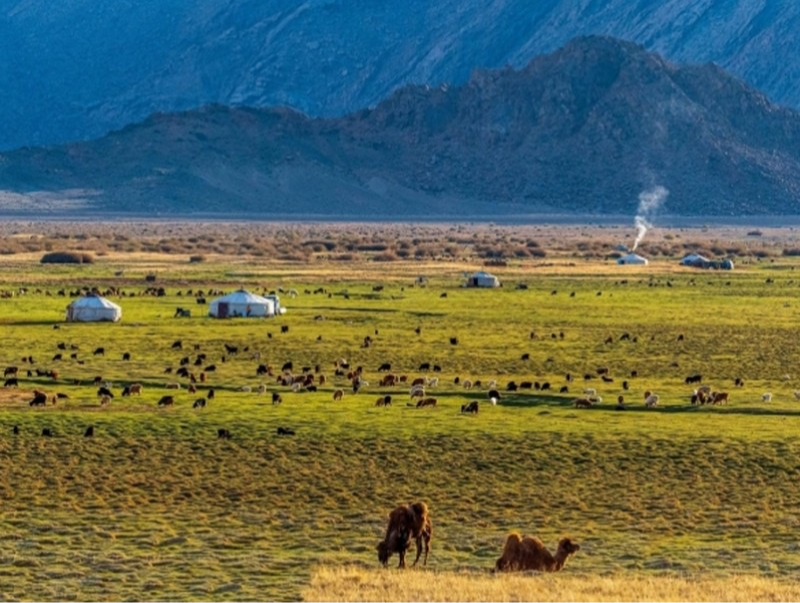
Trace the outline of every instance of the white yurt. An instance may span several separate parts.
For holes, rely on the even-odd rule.
[[[89,294],[76,300],[67,306],[66,315],[66,320],[70,322],[89,322],[106,321],[115,322],[120,320],[122,316],[122,311],[121,307],[105,298],[95,294]]]
[[[697,253],[691,253],[683,258],[680,262],[681,265],[695,267],[703,268],[707,267],[711,264],[711,260]]]
[[[617,264],[624,265],[646,265],[649,263],[647,259],[635,253],[630,253],[621,257],[617,260]]]
[[[276,314],[276,301],[249,292],[242,289],[211,301],[209,308],[209,316],[220,318],[243,317],[270,317]]]
[[[466,284],[467,287],[500,287],[500,280],[495,276],[486,272],[478,271],[468,277]]]

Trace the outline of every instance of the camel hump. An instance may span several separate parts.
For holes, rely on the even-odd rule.
[[[413,503],[410,507],[416,516],[427,516],[429,513],[428,505],[424,502],[420,501]]]

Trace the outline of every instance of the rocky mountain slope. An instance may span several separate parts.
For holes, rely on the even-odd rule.
[[[264,107],[286,105],[313,116],[339,116],[377,104],[404,84],[464,84],[476,68],[524,67],[533,57],[553,51],[578,35],[599,34],[635,41],[673,61],[690,64],[714,62],[765,93],[776,103],[800,108],[800,59],[795,36],[800,27],[800,3],[765,0],[542,0],[450,0],[428,1],[264,0],[8,0],[0,8],[0,149],[94,138],[158,112],[180,111],[211,103]]]
[[[194,212],[374,218],[416,215],[461,217],[551,212],[634,213],[640,192],[659,184],[670,191],[665,212],[688,215],[800,214],[800,113],[770,104],[766,97],[713,65],[678,67],[636,45],[604,37],[577,38],[555,53],[537,58],[520,70],[477,71],[464,86],[407,86],[373,108],[338,118],[312,118],[288,109],[232,108],[214,104],[198,110],[156,115],[97,140],[49,148],[25,149],[0,155],[0,202],[17,209],[60,198],[102,212],[183,214]]]

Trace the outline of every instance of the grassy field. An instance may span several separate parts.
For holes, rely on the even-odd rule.
[[[15,251],[0,261],[1,366],[19,366],[21,387],[0,390],[0,598],[31,600],[211,600],[335,598],[335,591],[308,587],[318,567],[377,566],[375,550],[388,513],[397,503],[426,500],[435,523],[430,570],[481,574],[492,567],[510,530],[535,534],[551,547],[565,534],[583,545],[563,576],[702,576],[709,580],[784,580],[800,571],[799,403],[800,377],[796,339],[800,287],[795,256],[746,257],[735,272],[704,272],[676,267],[675,257],[658,260],[647,267],[617,267],[610,261],[580,256],[583,228],[538,235],[553,244],[546,259],[527,257],[494,269],[505,285],[497,290],[462,289],[463,274],[481,266],[468,258],[376,261],[365,252],[344,263],[320,256],[297,261],[271,261],[245,254],[208,256],[198,263],[176,253],[105,251],[90,265],[40,265],[38,252]],[[211,320],[193,299],[197,291],[280,290],[288,313],[273,320]],[[116,288],[124,319],[118,324],[64,324],[68,295],[82,287]],[[407,387],[378,387],[384,361],[399,375],[439,377],[436,408],[410,408]],[[315,392],[294,392],[255,370],[263,362],[279,370],[290,359],[296,368],[318,366],[328,381]],[[691,406],[685,377],[695,373],[731,398],[726,406]],[[175,372],[184,356],[197,376],[209,363],[218,366],[192,395]],[[354,396],[346,377],[333,374],[339,358],[363,369],[369,384]],[[591,386],[605,401],[589,409],[576,409],[571,401]],[[33,389],[67,395],[41,409],[29,407]],[[552,391],[506,391],[509,381],[550,382]],[[93,379],[112,382],[113,402],[101,407]],[[486,384],[495,379],[503,395],[497,407],[488,403]],[[144,394],[122,399],[121,388],[134,381],[144,384]],[[192,410],[192,402],[213,387],[215,396],[204,410]],[[482,403],[478,415],[461,415],[460,406],[476,398]],[[660,395],[659,408],[644,408],[644,391]],[[456,378],[482,381],[482,387],[466,391]],[[168,392],[176,395],[173,408],[155,405]],[[741,249],[752,243],[735,233],[726,237]],[[392,394],[392,407],[376,408],[375,399]],[[177,307],[191,308],[192,318],[173,318]],[[599,380],[598,367],[608,367],[613,383]],[[58,379],[36,375],[36,369],[58,370]],[[149,286],[164,287],[163,297],[143,294]],[[295,437],[277,436],[278,426],[295,429]],[[441,366],[441,372],[419,371],[423,362]],[[217,439],[218,428],[230,429],[232,440]],[[625,396],[626,411],[614,410],[618,395]],[[331,399],[336,388],[346,389],[342,402]],[[279,391],[284,403],[273,406],[270,393]],[[426,287],[413,286],[418,275],[427,276]],[[164,389],[169,382],[182,382],[181,391]],[[370,239],[369,227],[359,227],[358,237]],[[96,437],[82,437],[91,424]]]

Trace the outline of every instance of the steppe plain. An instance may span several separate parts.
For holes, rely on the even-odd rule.
[[[797,324],[800,317],[800,238],[795,228],[695,227],[650,229],[638,251],[650,259],[648,266],[617,266],[615,259],[636,234],[629,225],[362,224],[91,222],[18,222],[0,225],[1,366],[19,368],[19,386],[0,390],[0,599],[12,600],[448,599],[638,599],[711,597],[779,600],[800,598],[793,580],[800,568],[798,467],[800,414]],[[433,516],[434,535],[428,567],[403,571],[379,568],[375,551],[391,507],[425,499]],[[565,534],[583,547],[559,576],[498,576],[490,573],[508,532],[535,534],[551,547]],[[243,287],[257,293],[275,291],[288,311],[278,318],[214,320],[196,299]],[[64,323],[65,306],[78,294],[95,287],[124,308],[121,323]],[[436,377],[434,409],[411,406],[407,386],[380,387],[383,362],[397,375]],[[315,391],[294,391],[276,382],[287,361],[327,378]],[[690,251],[735,259],[735,271],[705,271],[677,265]],[[691,405],[693,375],[730,397],[726,405]],[[208,364],[194,365],[199,352],[218,368],[188,393],[189,380],[174,375],[184,357],[197,377]],[[480,268],[496,274],[504,285],[497,289],[464,288],[465,276]],[[362,368],[367,384],[356,394],[334,365],[338,359]],[[88,264],[41,264],[42,255],[56,250],[85,254]],[[572,403],[587,388],[595,388],[604,401],[582,410]],[[35,389],[63,396],[41,408],[28,406]],[[510,382],[549,382],[550,390],[507,389]],[[116,394],[109,405],[100,405],[96,376]],[[496,379],[502,399],[492,406],[485,384]],[[217,395],[201,410],[191,405],[211,387]],[[142,383],[142,396],[120,397],[124,385]],[[478,415],[463,415],[461,404],[479,399]],[[700,591],[666,590],[667,583],[699,585]],[[645,408],[644,391],[659,394],[659,406]],[[433,591],[431,573],[455,586]],[[157,407],[158,399],[172,392],[175,406]],[[391,394],[391,407],[375,407],[375,400]],[[257,375],[259,364],[272,365],[274,375]],[[294,437],[277,436],[278,426],[294,429]],[[229,440],[216,438],[220,427],[232,432]],[[191,310],[191,317],[175,317],[178,307]],[[463,388],[467,378],[482,387]],[[613,381],[600,380],[602,366]],[[419,369],[426,362],[442,371]]]

